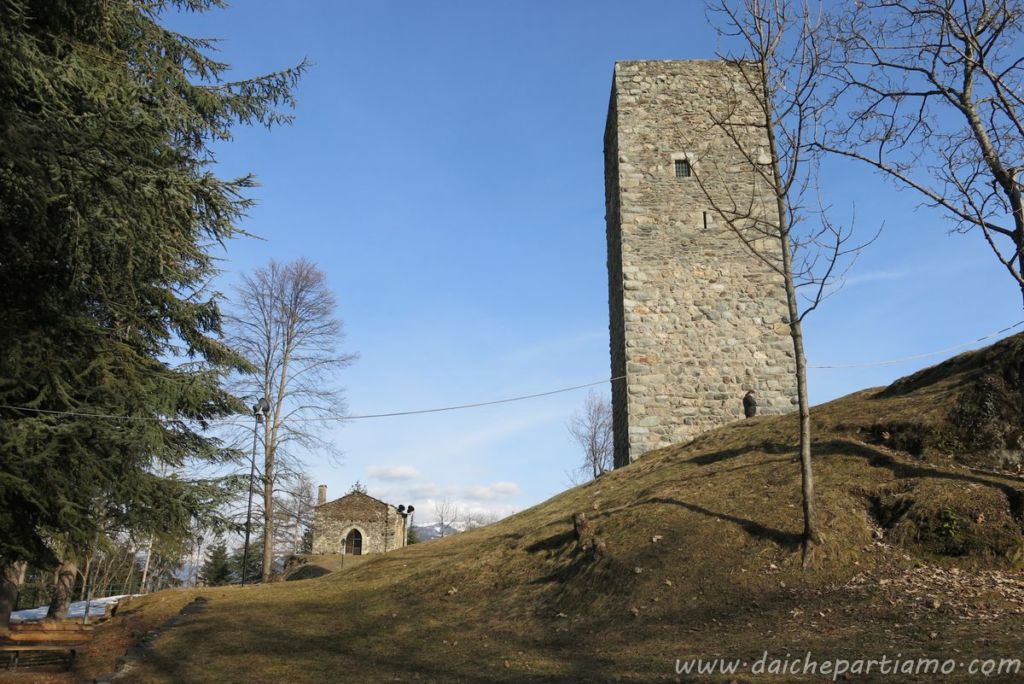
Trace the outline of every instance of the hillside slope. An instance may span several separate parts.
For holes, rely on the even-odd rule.
[[[767,650],[772,657],[869,658],[928,655],[943,658],[1021,656],[1024,591],[1022,576],[1024,482],[1013,470],[1021,452],[1023,335],[957,358],[881,389],[867,390],[813,409],[818,514],[826,539],[807,571],[800,570],[800,509],[795,416],[765,417],[730,424],[683,446],[668,448],[494,525],[404,549],[319,578],[264,586],[178,592],[182,603],[201,593],[207,606],[161,635],[146,657],[133,667],[129,680],[167,682],[475,681],[688,680],[673,669],[677,658],[724,656],[752,663]],[[578,549],[571,516],[584,512],[608,549],[600,558]],[[742,670],[721,681],[746,681]]]

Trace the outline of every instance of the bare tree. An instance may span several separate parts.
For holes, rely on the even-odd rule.
[[[801,485],[803,516],[803,560],[806,565],[811,547],[821,539],[815,520],[811,431],[803,321],[826,297],[847,263],[863,246],[849,247],[850,231],[831,222],[817,192],[818,159],[814,156],[814,130],[827,103],[818,96],[826,49],[821,45],[820,18],[807,4],[768,0],[718,0],[708,5],[709,12],[720,21],[716,30],[737,48],[720,56],[735,67],[734,101],[719,111],[709,112],[715,134],[727,140],[734,153],[725,159],[699,159],[692,164],[693,174],[715,213],[747,249],[782,280],[786,297],[788,328],[793,347],[799,410]]]
[[[458,505],[446,496],[444,499],[435,500],[433,507],[434,516],[436,521],[439,526],[439,533],[442,538],[446,533],[446,528],[451,526],[455,521],[459,520],[461,513]]]
[[[300,471],[285,482],[275,502],[275,516],[277,520],[275,526],[276,552],[290,554],[299,553],[305,532],[312,524],[316,498],[314,481],[307,473]]]
[[[245,381],[244,393],[265,398],[269,407],[266,418],[262,421],[263,557],[262,569],[263,581],[268,581],[273,567],[274,539],[274,486],[291,461],[298,459],[297,449],[317,449],[331,453],[334,446],[320,437],[321,431],[328,421],[344,417],[345,408],[336,374],[354,360],[355,355],[344,353],[339,348],[343,339],[342,324],[335,316],[336,300],[327,283],[325,274],[310,261],[301,258],[286,264],[274,261],[244,277],[238,296],[236,311],[229,319],[231,345],[252,363],[257,371]]]
[[[864,0],[850,4],[834,18],[833,33],[840,37],[831,72],[842,94],[857,98],[849,122],[839,124],[822,145],[828,151],[869,164],[901,186],[915,190],[926,204],[942,209],[959,233],[979,229],[991,250],[1024,294],[1024,211],[1021,172],[1024,167],[1024,57],[1020,54],[1024,38],[1024,3],[1020,0]]]
[[[490,511],[467,511],[463,516],[462,520],[466,530],[474,529],[492,524],[500,520],[502,516],[496,512]]]
[[[583,450],[583,462],[578,469],[581,476],[596,478],[613,467],[613,450],[612,409],[610,401],[607,397],[591,391],[587,396],[581,409],[574,414],[567,424],[567,429],[572,439]]]

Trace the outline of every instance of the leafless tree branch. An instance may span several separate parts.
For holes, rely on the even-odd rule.
[[[710,0],[707,8],[720,35],[731,38],[736,50],[719,55],[736,69],[735,103],[723,116],[709,111],[711,122],[745,163],[702,161],[693,174],[714,212],[753,255],[780,277],[786,292],[788,324],[794,350],[799,411],[805,562],[811,545],[821,540],[814,519],[810,422],[802,323],[836,288],[843,275],[866,244],[852,245],[852,228],[834,223],[818,192],[819,149],[815,145],[824,114],[834,102],[822,93],[821,83],[831,45],[825,41],[822,12],[813,10],[809,2],[785,2],[781,0]],[[750,194],[746,198],[736,197],[733,185]]]
[[[1024,206],[1020,174],[1024,164],[1024,59],[1019,52],[1024,39],[1024,3],[1020,0],[865,0],[850,4],[831,18],[830,32],[838,38],[838,48],[831,56],[827,72],[836,84],[836,100],[849,103],[852,112],[847,121],[840,121],[819,143],[822,150],[866,163],[900,185],[918,192],[928,206],[941,208],[959,232],[979,230],[994,255],[1024,295]]]
[[[579,467],[580,475],[595,478],[612,469],[613,462],[612,408],[609,398],[591,391],[586,398],[583,407],[567,422],[567,429],[572,439],[583,450],[583,462]]]
[[[275,508],[274,487],[281,477],[301,471],[293,466],[299,455],[292,447],[335,454],[335,447],[323,437],[325,427],[345,416],[345,403],[336,375],[357,357],[339,350],[344,338],[341,323],[335,316],[336,300],[327,284],[325,274],[310,261],[299,259],[285,264],[275,261],[246,275],[237,291],[236,311],[227,319],[231,345],[248,359],[258,371],[253,375],[239,379],[239,394],[266,398],[267,410],[260,424],[262,455],[264,561],[263,565],[264,581],[269,580],[274,548]]]

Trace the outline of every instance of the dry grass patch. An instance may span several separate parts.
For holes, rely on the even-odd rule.
[[[814,409],[818,509],[826,539],[809,570],[801,571],[798,548],[801,523],[795,416],[757,418],[723,427],[687,444],[648,454],[641,460],[488,527],[403,549],[306,581],[204,592],[210,607],[162,636],[134,679],[149,682],[494,681],[675,680],[674,659],[690,656],[756,658],[765,650],[846,658],[889,655],[1020,654],[1023,607],[1010,600],[1023,585],[1020,570],[1022,480],[1011,472],[995,472],[990,461],[973,463],[970,453],[941,451],[957,433],[956,410],[985,377],[1015,377],[1024,358],[1022,335],[992,349],[958,358],[885,389],[867,390]],[[909,609],[905,576],[932,568],[955,568],[969,577],[998,572],[1014,589],[985,609],[985,620],[951,609],[957,589],[938,582],[928,588],[940,608]],[[608,547],[603,557],[579,552],[571,516],[584,512]],[[1005,449],[1015,427],[996,428]],[[1012,406],[990,420],[1015,421]]]

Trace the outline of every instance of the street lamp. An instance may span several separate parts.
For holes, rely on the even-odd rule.
[[[241,571],[241,586],[245,585],[247,570],[247,564],[250,540],[251,516],[254,478],[255,474],[255,456],[257,443],[258,427],[269,410],[269,404],[264,396],[253,406],[254,424],[254,434],[252,450],[247,512],[242,566]]]
[[[200,565],[202,554],[202,546],[204,539],[204,535],[200,534],[196,536],[196,557],[194,565],[194,574],[193,587],[197,587],[200,573]]]
[[[405,532],[406,538],[402,540],[401,546],[406,546],[408,539],[408,532],[412,525],[412,516],[415,510],[413,505],[406,506],[404,505],[399,505],[397,510],[404,520],[405,524],[403,527]]]

